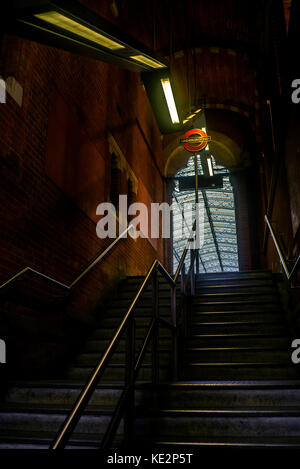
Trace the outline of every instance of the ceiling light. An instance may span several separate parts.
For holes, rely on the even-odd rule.
[[[13,0],[14,6],[10,17],[7,21],[6,33],[14,34],[55,47],[84,55],[138,72],[149,71],[160,69],[167,69],[167,65],[164,60],[157,57],[153,51],[91,10],[78,2],[62,2],[55,0]],[[116,2],[112,1],[112,5]]]
[[[150,102],[158,127],[162,134],[177,132],[184,129],[177,93],[176,94],[177,89],[173,80],[170,70],[166,67],[155,70],[142,72],[142,80]]]
[[[212,176],[214,176],[214,173],[212,164],[212,160],[211,158],[207,158],[208,167],[209,171],[209,175]]]
[[[163,88],[164,93],[167,103],[171,119],[173,124],[180,123],[180,122],[177,111],[176,106],[174,99],[171,85],[170,80],[169,78],[163,78],[160,80]]]
[[[113,50],[124,49],[125,46],[97,32],[92,29],[85,26],[78,22],[73,20],[62,14],[56,11],[48,11],[46,12],[34,14],[35,17],[41,20],[68,31],[79,36],[83,37],[108,49]]]
[[[130,58],[134,60],[147,65],[155,69],[161,68],[165,68],[166,66],[166,65],[154,60],[147,57],[143,55],[137,55],[135,56],[130,56]]]

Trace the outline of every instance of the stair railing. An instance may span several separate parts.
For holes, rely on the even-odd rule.
[[[84,277],[109,253],[120,240],[124,238],[124,237],[130,230],[134,229],[133,225],[129,224],[127,228],[103,251],[91,262],[89,264],[70,284],[63,283],[28,266],[24,268],[16,274],[15,274],[10,278],[0,285],[0,290],[23,276],[26,272],[30,272],[39,277],[45,279],[50,282],[59,286],[66,290],[71,290],[74,286],[78,284],[80,280]]]
[[[85,409],[121,340],[126,332],[126,345],[125,385],[102,441],[100,449],[104,452],[110,448],[118,429],[121,420],[124,416],[124,435],[128,443],[134,432],[133,428],[134,422],[134,401],[135,383],[149,345],[152,340],[152,384],[159,384],[159,364],[158,329],[160,324],[170,330],[172,334],[173,372],[173,379],[178,380],[178,343],[179,327],[176,304],[176,288],[178,277],[181,271],[181,286],[185,294],[188,281],[193,281],[195,255],[191,249],[191,263],[188,276],[185,278],[184,262],[191,242],[194,241],[194,236],[190,235],[173,278],[158,260],[155,260],[149,269],[139,289],[108,346],[94,369],[51,445],[49,449],[64,449],[81,417]],[[151,280],[152,287],[152,318],[140,348],[136,355],[135,325],[134,312]],[[171,294],[171,321],[160,316],[159,309],[159,293],[158,274],[165,278],[170,286]],[[195,223],[192,230],[194,231]]]
[[[300,253],[297,258],[294,262],[292,269],[290,270],[288,266],[287,261],[280,246],[278,239],[267,215],[265,215],[265,221],[267,226],[269,230],[273,241],[277,252],[279,256],[281,264],[283,268],[285,274],[288,281],[291,282],[291,288],[296,288],[293,284],[293,280],[300,267]]]

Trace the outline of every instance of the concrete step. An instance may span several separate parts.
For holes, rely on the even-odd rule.
[[[111,383],[123,381],[124,383],[125,375],[125,366],[124,361],[120,363],[112,363],[108,366],[103,375],[101,379],[101,383],[104,382],[111,382]],[[90,377],[94,367],[74,366],[69,369],[67,373],[66,378],[70,380],[86,380]],[[145,362],[142,366],[139,372],[138,379],[140,381],[152,381],[152,364]],[[166,366],[160,365],[160,378],[165,381],[171,378],[172,370],[170,366]]]
[[[84,347],[83,351],[88,352],[100,352],[100,353],[105,351],[110,342],[109,338],[105,339],[96,339],[87,341]],[[170,350],[171,344],[171,336],[169,337],[159,338],[160,349],[165,351]],[[126,340],[122,339],[117,347],[116,352],[125,351],[126,345]],[[136,340],[136,349],[139,350],[143,341],[141,337],[140,339]],[[149,345],[149,350],[151,350],[151,342]]]
[[[196,362],[185,363],[182,373],[182,379],[187,380],[208,380],[215,379],[226,380],[235,380],[278,379],[298,379],[299,375],[298,369],[292,364],[283,364],[271,362],[252,362],[244,363],[239,361],[235,363],[231,362],[202,363]]]
[[[70,408],[80,393],[83,386],[78,384],[69,385],[53,383],[43,386],[39,383],[29,385],[26,383],[21,385],[15,385],[10,388],[5,398],[5,404],[18,404],[23,406],[23,409],[34,405],[47,406],[53,406],[58,405]],[[116,404],[122,392],[122,391],[119,387],[114,388],[110,386],[106,388],[98,387],[91,398],[88,407],[100,406],[108,408],[109,407],[113,408]]]
[[[191,437],[200,438],[209,436],[209,438],[216,437],[220,438],[229,436],[238,438],[243,437],[247,438],[260,436],[264,439],[268,437],[300,437],[300,407],[290,407],[288,408],[284,407],[275,409],[271,407],[260,408],[258,409],[235,409],[225,408],[216,410],[204,409],[198,409],[186,411],[182,409],[174,410],[166,409],[162,410],[150,409],[146,412],[141,409],[138,415],[136,423],[136,431],[138,435],[146,435],[150,438],[156,437],[173,438],[187,438]]]
[[[214,302],[220,302],[222,301],[229,302],[233,301],[234,302],[238,301],[256,303],[266,303],[270,302],[274,303],[279,302],[279,297],[277,292],[273,290],[267,289],[262,290],[256,289],[256,291],[250,292],[241,291],[215,292],[208,292],[205,288],[204,291],[196,294],[193,298],[193,305],[205,302],[213,301]]]
[[[104,318],[99,326],[99,328],[118,328],[123,320],[124,314],[122,316],[121,314],[118,316],[111,316]],[[152,312],[153,311],[149,311],[148,314],[144,314],[140,316],[138,315],[134,315],[135,322],[137,327],[141,327],[148,328],[151,323],[152,317],[153,319]],[[169,311],[168,314],[161,314],[160,316],[167,320],[171,323],[172,319]]]
[[[59,429],[68,414],[69,409],[58,406],[57,408],[40,407],[36,406],[29,408],[24,411],[15,407],[9,408],[8,406],[4,409],[0,409],[0,432],[12,432],[21,430],[27,432],[31,431],[52,432],[56,433]],[[75,432],[85,434],[104,434],[111,417],[112,409],[108,410],[104,410],[101,408],[95,407],[93,410],[91,408],[84,413],[76,427]],[[123,422],[121,422],[118,430],[118,434],[123,433]]]
[[[209,294],[228,294],[232,293],[247,294],[278,294],[277,289],[275,285],[272,280],[267,282],[257,281],[247,282],[247,284],[243,283],[234,282],[228,283],[225,285],[217,283],[211,283],[207,285],[203,285],[201,284],[196,286],[196,295]]]
[[[282,436],[268,437],[261,436],[255,437],[240,436],[236,437],[229,436],[215,437],[208,437],[202,436],[191,437],[188,435],[180,437],[169,437],[165,438],[152,436],[152,438],[148,437],[143,439],[141,437],[138,446],[149,452],[156,453],[171,454],[190,454],[194,455],[196,451],[201,451],[201,453],[208,456],[209,455],[203,451],[217,449],[219,455],[221,451],[225,452],[224,456],[228,455],[228,450],[241,449],[247,449],[251,450],[255,449],[264,450],[282,449],[291,450],[300,449],[299,436],[294,437],[290,436],[286,437]],[[193,461],[193,456],[190,460]]]
[[[83,353],[78,355],[75,361],[75,366],[95,366],[99,361],[102,355],[98,353],[89,353]],[[162,364],[166,364],[170,362],[171,353],[168,349],[167,351],[159,351],[159,362]],[[125,352],[115,352],[112,357],[111,363],[125,363]],[[147,351],[145,355],[145,362],[151,362],[151,351]]]
[[[286,319],[281,312],[265,311],[250,311],[239,310],[235,311],[210,311],[206,312],[202,311],[193,312],[192,316],[189,321],[194,321],[199,323],[204,322],[235,322],[240,320],[245,321],[261,322],[262,321],[266,323],[269,322],[282,322],[286,321]]]
[[[237,310],[252,311],[256,309],[260,311],[275,311],[279,312],[281,309],[280,305],[273,297],[271,298],[263,297],[266,299],[263,301],[259,298],[252,297],[254,298],[250,300],[214,301],[203,301],[199,299],[193,299],[192,304],[192,311],[230,311]]]
[[[99,328],[94,331],[91,336],[91,339],[106,339],[111,340],[113,336],[117,329],[117,325],[116,327],[110,326],[112,327],[105,327]],[[136,336],[139,340],[140,339],[144,338],[147,331],[147,327],[145,327],[137,325],[136,330]],[[168,329],[164,328],[160,328],[160,337],[162,338],[166,338],[171,337],[171,333]]]
[[[190,335],[203,334],[237,334],[241,333],[260,334],[264,334],[283,335],[288,333],[286,325],[281,322],[266,322],[250,321],[208,322],[202,322],[192,321],[190,328]]]
[[[233,346],[242,347],[250,346],[257,347],[262,347],[267,346],[271,348],[279,348],[286,347],[286,349],[291,346],[291,342],[286,335],[275,335],[269,331],[265,333],[260,333],[260,331],[247,333],[223,334],[219,333],[207,334],[202,333],[187,337],[186,342],[187,346],[206,347],[229,347]]]
[[[289,407],[300,407],[300,381],[294,381],[290,380],[286,381],[273,380],[269,381],[256,380],[248,381],[221,381],[216,381],[183,382],[173,383],[168,383],[154,387],[150,385],[143,385],[144,393],[144,400],[148,399],[148,405],[157,408],[166,408],[195,409],[199,408],[210,409],[235,408],[233,409],[256,408],[271,406],[275,408],[282,406]]]
[[[291,360],[291,352],[287,350],[283,350],[259,348],[250,348],[252,347],[244,348],[235,347],[223,348],[220,347],[216,348],[207,348],[196,347],[185,350],[184,359],[186,362],[193,361],[205,363],[228,362],[240,362],[244,363],[249,362],[269,363],[273,362],[275,363],[290,364]]]
[[[235,278],[228,278],[220,279],[216,278],[216,279],[211,278],[196,280],[195,287],[196,285],[196,290],[204,288],[213,289],[217,287],[224,288],[224,289],[229,288],[241,287],[242,288],[249,288],[253,287],[257,288],[266,287],[274,287],[274,282],[272,277],[256,278],[237,277]]]
[[[267,270],[253,270],[249,271],[225,272],[213,273],[197,274],[196,279],[197,283],[207,280],[222,281],[230,279],[244,279],[248,280],[253,279],[272,279],[272,273]]]

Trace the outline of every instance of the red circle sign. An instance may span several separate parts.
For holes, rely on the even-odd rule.
[[[184,145],[185,149],[191,152],[200,151],[205,148],[207,144],[211,139],[212,138],[207,136],[206,132],[200,129],[190,129],[184,136],[183,140],[182,138],[182,142]],[[193,134],[194,138],[190,136],[192,136]]]

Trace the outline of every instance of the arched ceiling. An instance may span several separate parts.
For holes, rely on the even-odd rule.
[[[155,51],[168,59],[176,87],[180,107],[184,116],[205,104],[207,110],[206,115],[208,132],[213,138],[210,148],[216,160],[229,168],[245,167],[251,163],[251,155],[257,143],[261,143],[260,121],[261,107],[270,90],[270,76],[274,87],[274,36],[280,37],[285,28],[284,12],[288,16],[289,0],[175,0],[162,2],[157,0],[133,0],[129,2],[122,0],[79,0]],[[164,156],[164,170],[166,175],[173,174],[180,168],[188,156],[179,143],[181,135],[173,134],[163,136]]]

